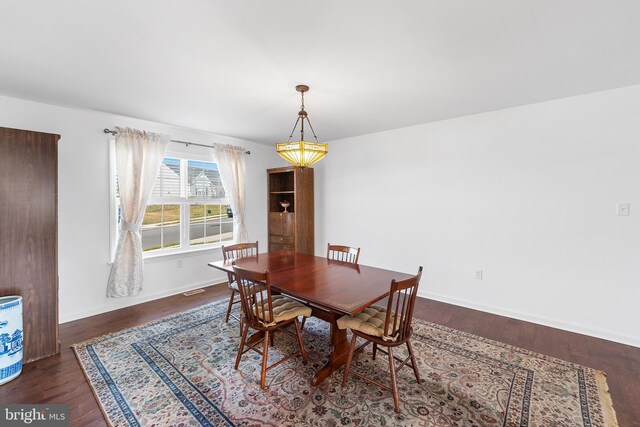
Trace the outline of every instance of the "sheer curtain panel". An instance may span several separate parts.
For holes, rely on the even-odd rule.
[[[221,180],[233,212],[234,229],[233,230],[235,243],[243,243],[248,241],[248,237],[244,219],[245,207],[245,154],[243,148],[230,145],[220,144],[215,144],[215,152]]]
[[[147,203],[164,156],[165,149],[170,140],[169,136],[151,133],[128,128],[116,128],[117,134],[115,143],[116,163],[121,210],[121,226],[114,260],[108,281],[107,292],[107,297],[124,297],[137,295],[142,288],[143,276],[143,264],[141,238],[140,231]]]

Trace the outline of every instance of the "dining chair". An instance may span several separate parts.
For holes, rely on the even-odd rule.
[[[335,245],[327,244],[327,259],[340,261],[353,264],[357,264],[359,259],[360,249],[342,245]],[[306,318],[303,318],[301,325],[301,329],[303,330],[306,322]]]
[[[360,252],[360,248],[355,248],[347,246],[339,245],[335,245],[327,244],[327,259],[331,259],[350,263],[357,264]]]
[[[226,246],[222,246],[223,261],[233,261],[244,258],[249,257],[257,256],[258,252],[258,241],[254,243],[242,243]],[[235,300],[235,296],[238,291],[238,286],[235,278],[232,273],[228,273],[228,286],[231,291],[231,295],[225,317],[225,322],[227,324],[230,316],[240,321],[236,316],[231,314],[232,306],[240,302]]]
[[[266,271],[262,273],[239,268],[234,266],[234,272],[237,280],[242,308],[243,321],[241,322],[242,336],[235,363],[235,367],[237,371],[242,355],[251,349],[262,355],[260,387],[264,389],[267,371],[272,368],[297,355],[301,355],[306,365],[307,359],[307,353],[304,347],[298,320],[298,316],[309,317],[312,309],[295,300],[281,295],[272,295],[271,290],[270,273]],[[269,341],[276,331],[281,331],[289,334],[297,339],[299,347],[298,351],[287,356],[267,367]],[[249,328],[264,332],[262,352],[252,344],[247,343],[247,336]],[[295,328],[295,334],[284,328],[292,324]]]
[[[345,386],[349,376],[357,337],[361,337],[369,342],[373,342],[373,359],[375,360],[377,350],[388,355],[391,380],[391,390],[393,394],[395,413],[399,412],[399,401],[397,385],[397,372],[406,365],[412,367],[418,384],[421,381],[413,349],[411,343],[413,313],[419,284],[423,269],[421,265],[417,275],[401,281],[392,280],[386,309],[380,306],[371,306],[354,316],[344,316],[337,320],[337,324],[340,329],[351,329],[352,335],[349,353],[343,376],[342,386]],[[406,344],[409,356],[403,360],[393,354],[393,348]],[[354,371],[353,374],[369,382],[388,390],[387,386]],[[396,361],[401,362],[398,368],[394,367]],[[386,351],[377,347],[386,347]]]

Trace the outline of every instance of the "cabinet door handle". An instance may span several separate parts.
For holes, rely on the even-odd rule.
[[[283,242],[283,238],[280,238],[280,242],[282,243]]]

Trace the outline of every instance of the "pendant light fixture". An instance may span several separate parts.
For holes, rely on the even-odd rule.
[[[307,113],[304,108],[304,93],[309,90],[309,86],[305,85],[298,85],[294,88],[301,93],[301,109],[298,114],[298,117],[290,134],[288,142],[276,144],[276,150],[281,157],[296,166],[303,167],[308,167],[320,160],[328,153],[328,144],[324,143],[319,143],[317,137],[309,120]],[[306,121],[313,135],[315,142],[304,141],[304,133],[305,121]],[[291,142],[294,133],[300,122],[300,140],[296,142]]]

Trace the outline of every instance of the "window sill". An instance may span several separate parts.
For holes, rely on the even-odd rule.
[[[143,254],[144,264],[148,263],[159,262],[174,259],[197,256],[209,253],[213,253],[220,250],[222,243],[209,246],[186,249],[179,249],[174,251],[158,253],[149,253]],[[228,244],[232,244],[232,242],[224,242]]]
[[[209,253],[213,253],[220,249],[223,245],[222,243],[215,245],[184,250],[184,249],[160,253],[143,253],[143,260],[145,264],[148,263],[160,262],[175,259],[199,256]],[[107,265],[113,265],[113,261],[108,261]],[[232,240],[224,243],[229,244],[233,244]]]

